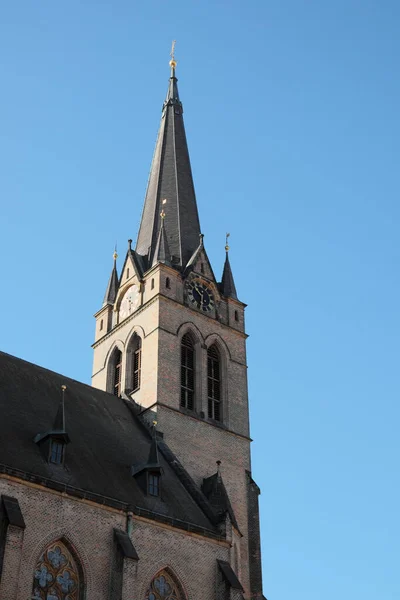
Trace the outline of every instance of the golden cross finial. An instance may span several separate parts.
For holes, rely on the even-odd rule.
[[[170,63],[169,63],[172,68],[175,68],[177,64],[176,60],[175,59],[175,48],[176,40],[173,40],[172,43],[170,55],[171,57]]]
[[[167,199],[163,199],[162,202],[162,209],[160,214],[161,218],[162,219],[166,218],[165,217],[164,205],[167,203]]]
[[[230,233],[226,233],[226,242],[225,249],[227,253],[229,251],[228,238],[230,237]]]
[[[117,244],[116,242],[113,255],[113,259],[116,260],[118,258],[117,249]]]

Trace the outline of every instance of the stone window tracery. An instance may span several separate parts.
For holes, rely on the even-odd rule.
[[[168,571],[164,570],[155,577],[152,581],[146,594],[145,600],[186,600],[180,586]]]
[[[32,600],[80,600],[82,597],[81,593],[82,581],[77,563],[69,550],[61,541],[57,541],[49,546],[40,557],[35,568],[32,595]]]

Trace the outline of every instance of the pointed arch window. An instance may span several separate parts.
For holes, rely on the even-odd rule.
[[[217,421],[221,421],[221,364],[219,352],[215,346],[211,346],[207,352],[207,372],[208,394],[208,417]]]
[[[189,334],[185,334],[182,339],[181,344],[181,396],[180,403],[181,407],[186,408],[190,410],[194,409],[195,362],[195,351],[193,341]]]
[[[127,350],[126,380],[126,390],[129,394],[140,389],[141,383],[142,355],[142,339],[135,333],[131,338]]]
[[[34,572],[32,592],[32,600],[82,600],[84,588],[82,570],[79,564],[67,546],[60,540],[49,545],[40,557],[36,565]]]
[[[145,600],[186,600],[186,598],[181,587],[169,571],[166,569],[159,573],[158,573],[151,583],[146,593]]]
[[[122,351],[117,350],[114,357],[115,365],[113,371],[113,395],[120,397],[121,395],[121,388],[122,366]]]

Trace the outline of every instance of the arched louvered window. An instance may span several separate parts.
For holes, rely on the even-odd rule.
[[[84,586],[82,569],[70,550],[64,542],[60,540],[49,545],[40,557],[35,567],[31,600],[82,600],[84,593]]]
[[[127,393],[135,392],[140,389],[141,383],[142,355],[142,339],[135,333],[131,338],[127,350],[126,380],[126,389]]]
[[[186,600],[184,593],[179,583],[167,568],[156,575],[152,581],[146,593],[145,600]]]
[[[138,338],[139,342],[137,349],[134,351],[133,368],[133,391],[137,391],[140,387],[141,377],[141,345],[140,338]]]
[[[121,388],[122,366],[122,352],[118,350],[115,353],[114,357],[113,380],[113,394],[119,397],[121,396]]]
[[[215,346],[211,346],[208,350],[207,355],[207,369],[208,391],[208,417],[217,421],[221,420],[222,413],[221,406],[221,365],[219,352]]]
[[[180,406],[192,410],[194,409],[195,362],[195,351],[193,341],[189,334],[185,334],[182,339],[181,344],[181,395]]]

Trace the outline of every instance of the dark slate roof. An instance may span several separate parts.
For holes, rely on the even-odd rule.
[[[135,548],[127,532],[114,528],[114,537],[124,557],[133,559],[134,560],[139,560],[139,557]]]
[[[219,472],[203,480],[202,490],[217,515],[221,521],[227,512],[228,513],[232,523],[239,532],[238,524],[231,504],[231,503],[221,476]]]
[[[232,272],[229,259],[228,252],[226,252],[226,256],[220,288],[221,293],[226,297],[229,297],[238,300],[236,289]]]
[[[231,588],[239,590],[243,592],[243,588],[238,579],[231,566],[228,562],[217,559],[217,563],[224,578],[228,584]]]
[[[189,155],[183,119],[183,108],[179,97],[174,67],[172,68],[167,96],[163,106],[161,122],[152,163],[137,242],[136,251],[141,255],[148,257],[148,264],[152,265],[160,227],[160,216],[163,198],[168,200],[165,206],[165,228],[168,246],[172,257],[173,266],[183,269],[197,247],[200,233],[200,226]]]
[[[0,517],[2,512],[3,512],[8,523],[8,524],[24,529],[26,527],[18,499],[5,495],[1,495],[2,507],[3,511],[0,511]]]
[[[162,498],[145,495],[131,473],[132,464],[147,463],[152,444],[152,437],[132,411],[125,401],[112,395],[4,353],[0,352],[0,469],[5,471],[5,466],[19,472],[31,474],[31,478],[49,483],[59,482],[66,489],[79,489],[132,506],[138,514],[157,514],[181,522],[190,523],[211,532],[216,532],[215,528],[163,455],[158,456],[163,475]],[[52,426],[60,397],[62,385],[66,385],[65,400],[65,419],[70,441],[66,449],[64,466],[47,463],[34,439],[37,434],[48,431]]]
[[[116,258],[114,258],[114,263],[113,267],[107,287],[103,301],[103,305],[108,304],[114,304],[117,295],[118,289],[118,275],[116,265]]]

